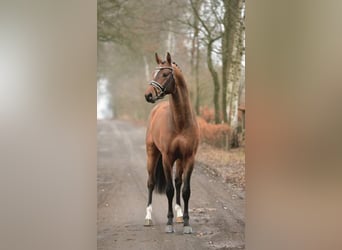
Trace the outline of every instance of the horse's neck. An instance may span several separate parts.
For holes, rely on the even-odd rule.
[[[181,77],[176,79],[176,89],[175,93],[171,94],[169,101],[170,101],[170,105],[172,117],[176,130],[180,131],[180,130],[188,128],[193,125],[193,115],[192,110],[190,105],[189,92],[186,85],[185,80]]]

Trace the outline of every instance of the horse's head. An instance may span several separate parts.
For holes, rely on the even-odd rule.
[[[150,82],[148,87],[145,92],[145,98],[147,102],[153,103],[159,99],[164,98],[167,94],[171,94],[175,91],[175,87],[174,70],[172,66],[171,55],[167,52],[166,61],[162,61],[156,52],[155,54],[156,61],[158,65],[155,70],[153,76],[152,80]]]

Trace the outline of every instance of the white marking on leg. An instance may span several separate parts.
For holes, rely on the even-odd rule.
[[[183,217],[182,209],[181,206],[180,207],[177,203],[175,206],[176,214],[177,217]]]
[[[151,220],[152,218],[152,214],[151,216],[152,210],[152,205],[150,204],[146,209],[146,215],[145,219],[147,220],[147,219]]]

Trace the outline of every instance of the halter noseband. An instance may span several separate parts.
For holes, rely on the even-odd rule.
[[[167,69],[171,70],[171,75],[165,82],[164,86],[157,82],[158,81],[151,80],[149,84],[153,86],[154,88],[159,90],[160,91],[159,94],[157,92],[157,99],[160,99],[164,97],[165,92],[166,88],[169,85],[167,84],[172,78],[173,80],[173,68],[171,67],[156,67],[156,68],[158,71],[157,75],[161,69]]]

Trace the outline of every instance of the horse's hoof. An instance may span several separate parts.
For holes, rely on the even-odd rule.
[[[166,225],[165,232],[168,233],[174,233],[175,231],[173,225]]]
[[[192,232],[192,227],[190,226],[184,226],[183,229],[183,233],[186,234],[191,234]]]
[[[145,223],[144,226],[149,227],[147,226],[152,226],[152,220],[150,219],[145,219]]]
[[[183,217],[176,217],[176,223],[183,223],[184,221],[183,222]]]

